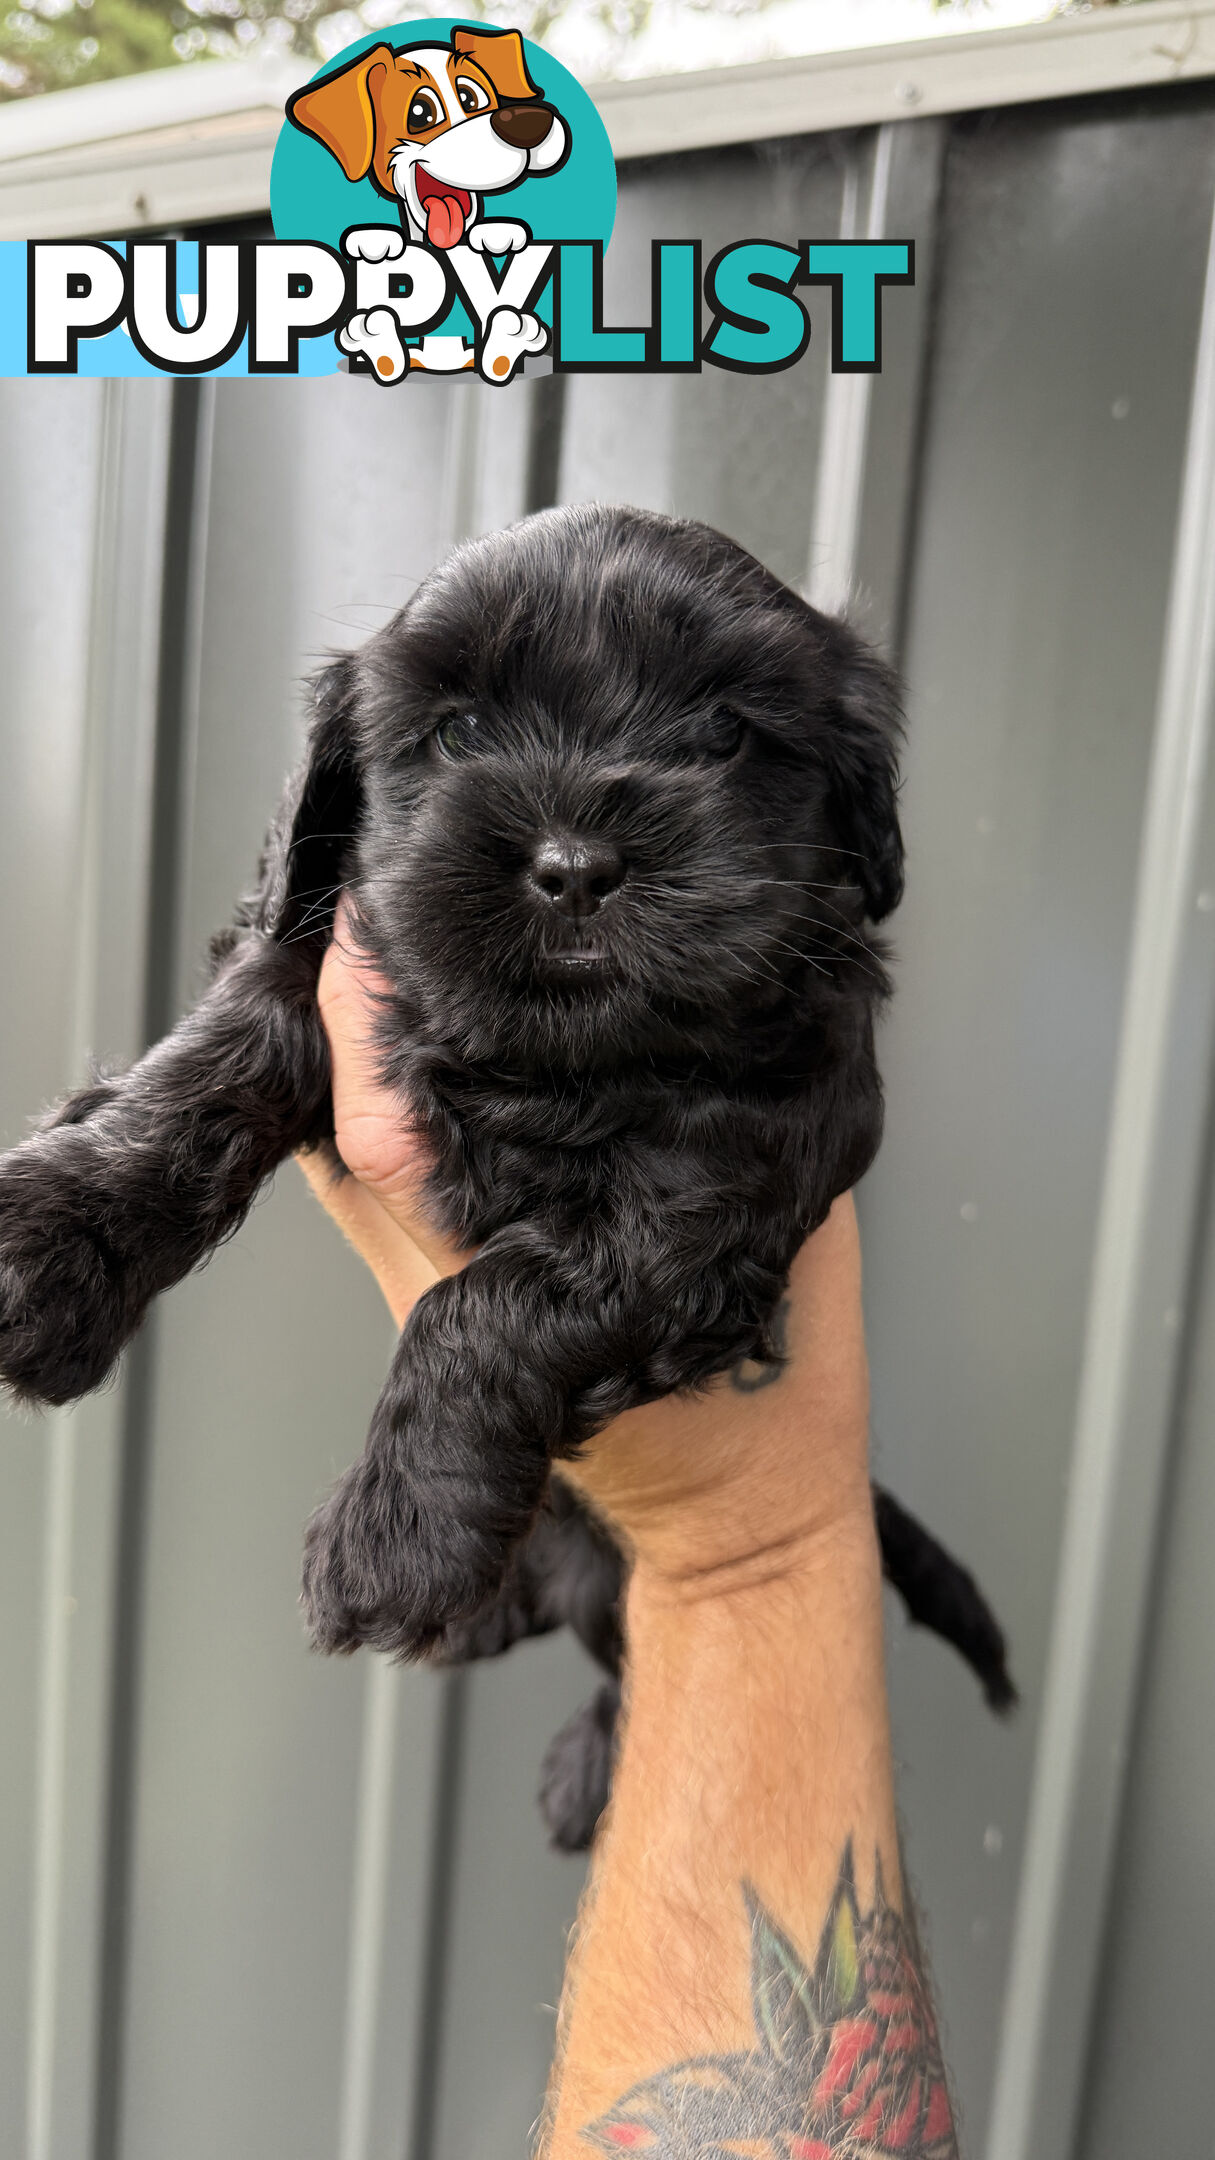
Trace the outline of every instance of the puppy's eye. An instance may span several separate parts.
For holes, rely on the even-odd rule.
[[[443,757],[452,759],[467,755],[478,747],[478,722],[475,714],[465,713],[452,716],[441,722],[435,731],[433,739],[436,748]]]
[[[488,94],[482,86],[471,78],[463,77],[457,79],[456,86],[457,97],[463,111],[470,115],[487,109],[491,103]]]
[[[723,761],[734,757],[741,747],[747,731],[746,724],[737,713],[725,706],[717,708],[698,733],[698,748],[703,756]]]
[[[408,108],[406,125],[411,132],[425,131],[439,125],[443,117],[437,98],[431,91],[422,90],[415,93]]]

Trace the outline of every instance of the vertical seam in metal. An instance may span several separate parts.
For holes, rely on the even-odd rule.
[[[537,377],[532,387],[524,508],[529,513],[552,506],[560,500],[560,479],[564,440],[567,377],[563,372]]]
[[[833,614],[847,607],[854,579],[867,453],[872,376],[830,372],[827,379],[805,594],[812,605]],[[885,123],[874,136],[864,235],[869,240],[881,239],[885,230],[895,124]],[[862,229],[858,167],[859,153],[854,144],[841,196],[840,239],[857,239]]]
[[[55,1413],[50,1434],[41,1623],[43,1649],[40,1668],[38,1752],[37,1758],[30,2028],[27,2079],[27,2160],[50,2160],[52,2123],[51,2090],[54,2057],[62,1866],[70,1641],[68,1621],[72,1534],[73,1460],[74,1437],[67,1413]]]
[[[1165,1111],[1169,1039],[1188,918],[1215,688],[1215,227],[1213,223],[1190,409],[1131,947],[1093,1269],[1052,1635],[995,2093],[988,2160],[1021,2160],[1068,2151],[1084,2060],[1076,2061],[1073,2088],[1047,2119],[1043,2078],[1049,2020],[1057,1986],[1064,1912],[1068,1913],[1068,1952],[1077,1955],[1074,1903],[1065,1896],[1067,1860],[1082,1813],[1088,1839],[1092,1909],[1080,1919],[1090,1953],[1089,1993],[1108,1900],[1117,1819],[1116,1801],[1099,1823],[1085,1806],[1084,1746],[1100,1653],[1104,1560],[1116,1511],[1123,1459],[1136,1438],[1126,1430],[1143,1243],[1149,1218],[1154,1157]],[[1125,1748],[1107,1766],[1107,1782],[1122,1784]],[[1134,1674],[1125,1677],[1123,1715],[1132,1699]]]
[[[901,667],[906,649],[914,564],[914,539],[918,527],[927,466],[927,450],[948,254],[947,204],[949,167],[953,143],[948,120],[933,123],[944,131],[940,139],[932,213],[932,268],[926,300],[918,395],[914,414],[911,468],[899,554],[898,590],[893,597],[891,624],[891,649]]]
[[[467,1674],[461,1669],[442,1676],[431,1875],[424,1928],[423,1988],[417,2047],[415,2083],[405,2160],[433,2160],[438,2119],[442,2045],[446,2023],[446,2000],[455,1891],[455,1865],[459,1803],[467,1707]]]
[[[359,1784],[359,1809],[355,1843],[347,1991],[339,2108],[338,2160],[370,2160],[369,2138],[372,2115],[378,2001],[382,1982],[391,1851],[394,1756],[398,1710],[397,1675],[385,1657],[371,1656],[366,1677],[362,1754]]]
[[[124,2025],[127,1996],[132,1845],[138,1740],[138,1708],[147,1493],[150,1464],[156,1321],[154,1314],[127,1355],[111,1701],[108,1723],[110,1747],[105,1836],[106,1862],[96,2074],[97,2112],[94,2136],[95,2160],[115,2160],[120,2145]],[[200,384],[184,381],[172,385],[164,544],[157,637],[155,729],[141,1028],[146,1042],[161,1036],[172,1019],[174,942],[179,902],[178,874],[183,742],[183,686],[189,635]]]
[[[56,2043],[71,1644],[68,1622],[71,1573],[75,1435],[71,1410],[61,1410],[50,1418],[41,1629],[42,1642],[37,1749],[29,2036],[26,2103],[27,2160],[51,2160],[53,2133],[53,2081]],[[107,383],[102,392],[102,434],[93,522],[92,559],[94,570],[114,519],[121,434],[121,390]],[[82,830],[80,889],[86,903],[96,887],[90,869],[96,845],[96,804],[101,756],[96,709],[89,711]],[[83,906],[73,995],[72,1066],[77,1070],[87,1048],[88,958],[95,926],[85,920]],[[96,681],[97,640],[105,625],[100,591],[94,584],[90,633],[91,674]]]

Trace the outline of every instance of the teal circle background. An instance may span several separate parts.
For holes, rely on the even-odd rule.
[[[610,239],[616,209],[616,173],[608,133],[589,95],[569,72],[541,47],[525,37],[523,42],[529,73],[567,124],[571,145],[565,164],[554,174],[527,177],[515,187],[484,198],[485,216],[525,221],[537,240]],[[276,144],[271,173],[271,217],[276,238],[325,242],[336,249],[345,230],[357,225],[400,225],[400,216],[370,180],[348,182],[335,158],[316,140],[285,120]],[[311,80],[326,78],[355,56],[381,43],[398,50],[425,43],[448,45],[453,28],[492,29],[513,27],[458,18],[430,18],[388,25],[349,44],[316,71]]]

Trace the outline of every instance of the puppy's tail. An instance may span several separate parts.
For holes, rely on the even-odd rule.
[[[990,1708],[1002,1714],[1011,1710],[1019,1698],[1007,1667],[1007,1647],[1004,1633],[970,1572],[945,1549],[888,1491],[874,1483],[872,1490],[884,1575],[901,1598],[913,1623],[924,1625],[953,1645],[977,1675]]]

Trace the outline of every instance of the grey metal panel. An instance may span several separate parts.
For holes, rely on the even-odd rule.
[[[828,313],[820,308],[810,350],[796,366],[782,373],[749,378],[707,366],[700,375],[568,377],[560,498],[625,501],[705,519],[726,529],[794,583],[805,574],[829,348]],[[856,152],[854,139],[827,137],[757,149],[733,150],[631,168],[622,176],[617,225],[605,265],[605,322],[644,323],[650,319],[650,236],[703,238],[705,266],[719,247],[742,236],[759,235],[797,240],[838,232],[845,186]]]
[[[121,2132],[121,2160],[281,2154],[400,2160],[411,2104],[422,2009],[441,1685],[427,1673],[378,1672],[368,1659],[326,1665],[306,1653],[296,1608],[301,1522],[332,1476],[360,1449],[392,1334],[373,1289],[290,1169],[239,1239],[163,1305],[157,1321],[136,1742]],[[315,384],[225,384],[212,403],[193,698],[198,712],[183,808],[179,997],[198,981],[197,954],[249,881],[264,825],[298,745],[301,705],[291,686],[328,646],[351,644],[403,601],[448,539],[449,460],[461,414],[460,387],[411,383],[401,398],[346,378]],[[526,409],[520,401],[499,410],[508,426]]]
[[[102,2049],[112,1924],[111,1815],[116,1760],[124,1501],[139,1384],[134,1370],[110,1394],[41,1422],[47,1481],[41,1574],[37,1601],[39,1725],[33,1760],[35,1783],[27,2057],[23,2082],[26,2150],[32,2160],[81,2160],[93,2151],[105,2094]],[[75,405],[80,472],[73,512],[87,535],[91,570],[64,605],[64,635],[74,669],[72,745],[63,763],[59,871],[62,899],[48,909],[54,967],[56,922],[64,903],[70,908],[75,941],[54,1093],[80,1077],[90,1048],[132,1057],[142,1045],[146,1005],[158,721],[158,680],[172,392],[167,384],[109,386],[96,402]],[[73,440],[50,441],[49,386],[29,387],[31,478],[41,434],[52,524],[67,563],[79,572],[72,533],[61,528],[65,505],[60,456]],[[27,798],[35,835],[47,841],[55,828],[54,767],[48,760],[39,792]],[[65,686],[53,660],[46,673],[60,694]],[[36,602],[28,621],[45,632]]]
[[[5,661],[0,720],[3,730],[3,783],[0,787],[0,869],[6,882],[5,919],[15,931],[0,944],[4,1014],[0,1140],[7,1145],[20,1136],[31,1110],[62,1087],[71,1038],[78,937],[73,871],[80,857],[87,740],[84,727],[92,593],[93,536],[101,474],[103,390],[99,384],[31,381],[0,384],[0,461],[4,474],[3,513],[0,520],[0,620]]]
[[[1211,2142],[1212,1945],[1215,1941],[1215,1858],[1211,1796],[1215,1786],[1215,1574],[1210,1563],[1215,1521],[1215,1213],[1208,1179],[1204,1246],[1190,1328],[1190,1358],[1178,1437],[1179,1445],[1159,1556],[1159,1591],[1130,1769],[1124,1829],[1111,1892],[1110,1925],[1103,1952],[1103,1984],[1077,2151],[1080,2160],[1138,2160],[1151,2153],[1209,2153]]]
[[[1215,708],[1215,231],[1212,225],[1184,460],[1148,789],[1136,877],[1135,918],[1093,1265],[1049,1668],[996,2095],[993,2160],[1047,2160],[1073,2151],[1085,2050],[1111,1872],[1178,1368],[1178,1338],[1187,1296],[1215,1038],[1215,931],[1202,895],[1215,873],[1215,776],[1211,769],[1211,729]]]
[[[0,942],[0,1145],[19,1139],[30,1113],[67,1084],[74,1053],[72,1017],[79,938],[75,872],[82,838],[87,740],[85,713],[91,601],[93,528],[102,468],[102,392],[99,385],[0,384],[0,464],[6,479],[0,527],[0,638],[5,678],[0,717],[0,900],[7,933]],[[0,1665],[0,1717],[5,1735],[0,1802],[0,2149],[21,2151],[27,2123],[38,1784],[44,1564],[49,1462],[46,1424],[0,1413],[0,1635],[8,1649]]]
[[[876,218],[871,182],[869,209],[873,237],[910,238],[915,245],[915,287],[892,289],[883,310],[883,367],[872,377],[840,376],[832,382],[865,387],[867,408],[858,482],[852,558],[835,565],[840,588],[848,593],[844,612],[892,657],[901,659],[905,607],[910,579],[911,527],[923,446],[921,420],[931,359],[941,236],[938,219],[948,145],[947,130],[941,121],[925,120],[882,129],[875,146],[872,170],[877,178],[883,138],[886,146],[880,217]]]
[[[863,1197],[878,1459],[890,1481],[973,1564],[1009,1625],[1026,1705],[1008,1732],[985,1719],[966,1675],[925,1640],[896,1631],[892,1656],[894,1710],[912,1874],[921,1889],[969,2147],[983,2149],[989,2113],[1072,1433],[1122,1003],[1212,183],[1209,116],[1175,107],[995,118],[956,134],[947,185],[942,282],[909,605],[908,899],[897,923],[899,994],[882,1046],[890,1108],[886,1146]],[[1133,255],[1139,280],[1134,310],[1125,307],[1125,263]]]

